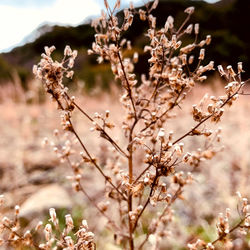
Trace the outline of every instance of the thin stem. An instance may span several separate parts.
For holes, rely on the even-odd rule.
[[[12,228],[5,224],[2,225],[6,228],[19,238],[20,238],[20,240],[24,241],[25,240],[23,236],[22,236],[14,230],[10,229]],[[35,243],[34,242],[31,238],[31,242],[32,244],[36,249],[40,249],[40,247]]]
[[[110,184],[123,198],[123,199],[127,200],[127,197],[112,183],[111,178],[105,175],[105,174],[100,167],[92,157],[85,146],[80,138],[76,132],[72,124],[71,120],[69,120],[71,125],[72,132],[76,137],[83,149],[87,155],[90,161],[97,169],[105,179],[106,181],[110,183]]]
[[[223,234],[217,238],[217,239],[210,243],[213,245],[217,243],[219,241],[220,241],[226,237],[224,236],[226,236],[234,231],[238,228],[242,226],[241,225],[250,215],[249,215],[245,217],[238,222],[235,226],[230,229],[228,234]],[[203,249],[205,249],[204,247]]]
[[[138,120],[135,118],[134,122],[131,127],[130,129],[129,138],[128,150],[129,152],[128,162],[129,174],[129,184],[132,185],[133,183],[133,131],[135,127]],[[128,213],[129,231],[129,236],[130,236],[129,240],[130,250],[134,250],[133,231],[133,223],[131,219],[129,214],[133,209],[133,199],[131,190],[129,190],[128,195]]]
[[[97,124],[97,128],[100,132],[101,130],[101,137],[102,137],[108,140],[114,147],[117,151],[123,155],[123,156],[128,157],[128,156],[120,147],[108,134],[106,131]],[[78,110],[92,122],[94,122],[94,120],[79,106],[74,102],[73,103]]]
[[[170,202],[165,208],[157,220],[158,222],[159,223],[164,216],[166,212],[169,208],[175,201],[178,197],[178,195],[182,192],[182,188],[180,185],[179,187],[172,198]],[[146,236],[146,237],[143,242],[142,242],[138,248],[138,250],[142,250],[143,247],[148,240],[150,234],[154,233],[156,231],[157,227],[157,225],[154,230],[155,231],[151,231],[149,230]]]
[[[186,24],[189,20],[191,16],[190,13],[186,18],[182,24],[179,28],[176,34],[178,37],[178,35]]]
[[[150,163],[149,166],[142,171],[133,183],[134,184],[138,182],[138,181],[147,170],[149,170],[149,169],[152,165],[152,163]]]
[[[134,122],[131,128],[130,129],[129,141],[128,148],[129,153],[128,157],[129,179],[129,184],[132,185],[133,179],[133,147],[132,143],[133,139],[133,130],[138,120],[135,105],[133,98],[131,89],[122,60],[121,56],[119,51],[118,50],[117,54],[122,70],[125,79],[126,85],[126,89],[133,108],[134,114]],[[132,210],[132,205],[133,203],[131,190],[128,190],[128,197],[127,201],[128,205],[128,213],[129,233],[129,242],[130,250],[134,250],[133,229],[133,225],[130,217],[129,214]],[[116,44],[118,48],[119,46],[119,40],[117,34],[116,36]],[[113,25],[114,26],[115,26],[113,22],[112,16],[112,12],[110,17],[110,14],[109,16]]]
[[[78,110],[82,113],[92,122],[94,122],[94,121],[83,109],[74,102],[73,103],[75,107],[77,107]]]
[[[80,190],[88,199],[97,210],[102,214],[115,229],[115,230],[119,230],[120,232],[120,230],[113,220],[101,210],[95,202],[88,194],[84,189],[81,184],[82,183],[78,182]]]
[[[153,181],[150,192],[148,198],[139,214],[136,219],[135,223],[133,227],[133,230],[134,232],[136,228],[139,220],[143,213],[150,201],[150,199],[152,196],[154,189],[155,186],[159,177],[158,173],[156,173],[156,174]]]
[[[173,142],[173,145],[177,143],[186,137],[192,134],[193,130],[194,131],[201,125],[209,119],[215,115],[215,113],[213,113],[204,118],[193,128],[182,136]],[[243,85],[244,84],[241,84],[236,92],[227,98],[223,103],[224,104],[221,104],[220,108],[224,107],[234,96],[238,94]]]
[[[132,204],[132,195],[131,190],[129,190],[128,199],[128,210],[129,228],[129,233],[130,239],[129,237],[130,250],[132,250],[134,249],[133,234],[133,226],[132,221],[130,217],[130,213],[133,209]],[[130,146],[128,162],[129,168],[129,184],[131,184],[132,186],[133,176],[133,160],[132,149],[132,145]]]
[[[153,92],[150,98],[150,100],[154,98],[155,101],[157,95],[157,91],[163,79],[162,80],[162,76],[164,68],[164,61],[165,53],[163,45],[162,47],[162,62],[160,76],[158,79],[157,83]]]
[[[127,76],[125,70],[120,54],[119,50],[117,54],[119,61],[120,62],[124,77],[126,82],[128,95],[132,104],[132,108],[133,106],[135,120],[137,120],[137,114],[134,102],[132,95],[131,86],[130,88],[129,82],[127,78]]]
[[[108,215],[107,215],[100,209],[96,203],[89,195],[85,190],[82,185],[80,181],[78,182],[79,188],[79,189],[87,198],[96,209],[107,219],[110,224],[114,226],[115,230],[120,230],[113,220],[108,217]],[[70,157],[65,158],[67,159],[68,164],[72,167],[72,164],[69,158]]]
[[[132,105],[134,112],[134,117],[136,121],[137,119],[137,114],[134,102],[132,95],[131,87],[130,86],[126,73],[122,60],[119,49],[117,53],[117,54],[122,70],[125,80],[127,86],[126,90],[127,88],[128,95],[132,104]],[[109,17],[112,23],[113,27],[115,27],[112,17],[112,14],[114,13],[109,14],[108,12],[109,16]],[[116,33],[116,43],[118,49],[119,47],[119,39]]]
[[[164,116],[171,110],[176,106],[178,105],[178,100],[180,96],[185,88],[186,87],[182,87],[181,91],[178,94],[175,99],[173,104],[164,112],[158,117],[150,123],[144,127],[141,131],[142,132],[146,130],[148,128],[154,124],[160,119]]]

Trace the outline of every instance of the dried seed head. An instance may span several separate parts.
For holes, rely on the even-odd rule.
[[[162,128],[161,128],[158,134],[158,138],[161,138],[159,139],[164,138],[165,134],[165,130]]]
[[[211,244],[213,243],[209,243],[206,245],[206,249],[209,250],[214,250],[216,248]]]
[[[199,58],[200,60],[204,60],[205,54],[205,49],[201,49],[200,52]]]
[[[8,225],[12,222],[11,221],[8,217],[4,216],[2,219],[2,223]]]
[[[52,228],[51,224],[46,224],[45,228],[44,229],[45,237],[46,241],[49,241],[51,237],[52,232]]]
[[[52,47],[45,46],[44,49],[47,56],[50,56],[53,51],[55,50],[55,46],[50,46]]]
[[[54,208],[50,208],[49,211],[50,217],[50,221],[52,221],[56,226],[58,224],[56,212]]]
[[[69,45],[66,45],[65,49],[64,50],[64,55],[67,56],[71,56],[72,55],[72,51]]]
[[[1,207],[4,203],[4,199],[5,201],[4,195],[0,195],[0,205]]]
[[[242,62],[238,62],[238,74],[242,73],[243,71],[244,73],[243,69]]]
[[[152,8],[151,6],[151,10],[156,9],[158,5],[159,1],[160,0],[155,0],[153,3]]]
[[[190,34],[192,33],[193,28],[193,24],[191,24],[186,28],[185,33]]]
[[[222,66],[223,65],[218,65],[218,70],[221,76],[227,75],[226,74]]]
[[[197,36],[199,32],[199,23],[196,23],[194,27],[195,33]]]
[[[145,11],[141,9],[139,9],[139,11],[140,19],[143,21],[147,20],[146,19],[146,11]]]
[[[233,69],[231,65],[227,66],[227,68],[228,72],[231,77],[235,77],[236,75],[236,74]]]
[[[43,223],[42,221],[39,221],[36,226],[35,229],[35,231],[37,231],[42,227]]]
[[[236,194],[240,200],[241,198],[242,200],[242,196],[239,190],[238,192],[237,190]]]
[[[19,215],[20,211],[20,207],[21,206],[17,205],[15,207],[15,214],[16,216]]]
[[[71,247],[68,249],[73,249],[74,247],[74,243],[71,237],[72,236],[68,236],[64,237],[64,239],[65,240],[68,247]]]
[[[33,237],[32,236],[30,230],[28,230],[24,233],[24,237],[25,239]]]
[[[88,228],[88,224],[86,220],[82,220],[82,225],[87,231]]]
[[[193,14],[193,13],[195,9],[196,8],[192,6],[187,8],[183,11],[186,13],[190,15]]]
[[[74,227],[74,225],[73,220],[70,214],[66,214],[68,215],[65,215],[65,223],[67,228],[67,232],[71,231]]]
[[[139,55],[136,51],[133,56],[133,62],[136,63],[138,62]]]
[[[168,26],[169,29],[173,29],[174,25],[174,18],[172,16],[168,16],[167,20]]]
[[[191,55],[188,60],[188,63],[191,64],[192,64],[194,60],[194,56],[192,55]]]

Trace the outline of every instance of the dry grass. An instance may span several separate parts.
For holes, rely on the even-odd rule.
[[[199,236],[212,240],[216,238],[215,223],[215,215],[229,207],[234,211],[234,217],[237,218],[235,192],[240,191],[244,197],[249,197],[250,159],[250,134],[249,130],[250,122],[248,117],[250,106],[248,98],[244,96],[226,113],[222,120],[222,144],[225,148],[215,158],[208,162],[204,162],[195,172],[197,182],[187,187],[184,193],[184,201],[176,203],[176,215],[173,225],[168,227],[169,231],[181,235],[181,242],[189,241],[193,237],[197,237],[197,230],[199,230]],[[17,103],[10,98],[0,104],[1,113],[0,122],[1,137],[0,146],[0,171],[1,175],[0,192],[7,197],[7,207],[11,209],[17,204],[21,205],[26,200],[40,189],[52,183],[60,183],[74,199],[73,207],[81,206],[80,197],[73,193],[68,182],[65,178],[71,171],[66,164],[62,164],[49,147],[41,147],[44,136],[53,139],[52,131],[57,128],[60,118],[55,105],[48,100],[42,104],[21,102]],[[111,98],[120,91],[116,89],[114,93],[93,97],[78,93],[79,104],[92,114],[96,112],[101,113],[110,108],[111,118],[117,126],[114,132],[115,137],[120,141],[124,139],[119,129],[123,116],[120,112],[120,102]],[[172,119],[168,129],[175,129],[177,134],[182,134],[188,127],[192,126],[193,121],[190,115],[192,104],[197,103],[205,93],[212,93],[218,95],[223,91],[222,83],[214,78],[211,85],[199,87],[186,101],[185,109],[176,110],[176,118]],[[106,153],[108,145],[99,138],[89,133],[92,124],[83,119],[78,113],[74,118],[79,134],[84,137],[91,153],[96,154],[103,162],[107,161]],[[102,186],[101,177],[96,177],[94,183],[100,183],[97,189],[95,184],[88,183],[87,188],[96,199],[98,199],[98,191]],[[94,209],[84,213],[88,220],[91,227],[103,229],[103,225],[96,222],[91,222],[91,218],[98,212]],[[189,144],[190,149],[196,148],[199,143],[199,137],[185,142]],[[168,246],[179,246],[177,237],[168,241]],[[85,171],[85,180],[92,179],[91,168]],[[178,122],[178,115],[182,115],[182,123]],[[112,249],[111,245],[107,244],[105,249]],[[193,225],[201,225],[200,229]],[[209,87],[214,84],[218,87]],[[10,210],[6,210],[7,215]],[[104,240],[100,238],[98,242]]]
[[[66,45],[61,62],[54,60],[52,56],[55,46],[46,47],[39,63],[32,68],[34,73],[51,99],[40,104],[40,84],[31,84],[31,90],[24,94],[17,84],[5,88],[9,94],[13,102],[2,96],[2,121],[0,129],[8,136],[0,142],[2,147],[2,181],[0,187],[5,194],[0,196],[0,205],[5,204],[5,210],[1,213],[0,232],[3,236],[0,243],[20,250],[25,245],[33,249],[63,249],[68,250],[106,248],[138,250],[147,249],[157,250],[187,247],[192,250],[209,249],[242,249],[249,247],[248,236],[250,225],[250,217],[248,200],[249,156],[248,148],[247,115],[249,108],[242,78],[242,62],[238,63],[237,72],[229,65],[225,71],[222,66],[218,65],[218,71],[226,80],[225,88],[217,79],[211,80],[210,87],[197,85],[207,79],[205,73],[214,69],[214,61],[204,64],[205,48],[211,43],[211,35],[199,42],[199,24],[188,24],[195,7],[185,9],[186,17],[180,27],[175,27],[173,17],[169,16],[163,28],[156,28],[156,18],[150,13],[157,7],[158,1],[145,4],[145,10],[136,11],[131,3],[129,10],[125,8],[123,22],[119,23],[114,14],[121,4],[119,0],[112,9],[105,0],[106,13],[92,23],[96,31],[95,41],[88,53],[97,55],[97,62],[109,61],[113,74],[121,83],[121,90],[113,89],[110,94],[102,94],[95,98],[75,92],[76,98],[63,83],[64,77],[72,79],[74,62],[78,52]],[[143,74],[139,80],[134,72],[134,64],[138,62],[139,53],[135,52],[132,58],[124,58],[125,52],[131,49],[131,43],[122,38],[124,33],[132,25],[135,14],[148,23],[149,45],[144,47],[144,53],[150,53],[148,78]],[[34,214],[40,213],[49,208],[50,221],[37,223]],[[183,46],[183,38],[187,35],[193,35],[193,43]],[[55,207],[71,210],[70,214],[56,213]],[[63,130],[55,129],[53,135],[47,136],[60,123]],[[8,214],[14,208],[14,215],[10,220]],[[224,124],[224,129],[218,128],[218,124]],[[196,59],[191,55],[198,51]],[[18,97],[22,97],[17,106]],[[233,104],[231,112],[227,110]],[[20,218],[26,218],[25,224]],[[78,206],[78,213],[73,212]],[[38,232],[43,228],[43,235]],[[240,96],[241,100],[235,105]],[[57,158],[52,155],[53,150]]]

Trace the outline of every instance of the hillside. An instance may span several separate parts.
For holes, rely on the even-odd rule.
[[[250,12],[250,1],[240,0],[223,0],[214,4],[209,4],[203,1],[181,0],[161,0],[158,7],[153,13],[157,18],[157,26],[163,26],[168,15],[175,17],[177,26],[185,17],[183,10],[190,5],[195,6],[196,10],[192,18],[191,22],[200,23],[201,30],[200,37],[204,37],[208,34],[212,34],[212,44],[206,54],[206,61],[215,60],[215,64],[230,64],[235,65],[238,61],[242,61],[246,72],[250,67],[250,33],[246,32],[246,28],[250,21],[246,18]],[[3,65],[0,70],[0,81],[11,77],[10,71],[16,70],[24,84],[32,76],[31,71],[32,65],[38,61],[40,55],[43,51],[44,46],[55,45],[59,54],[68,43],[72,48],[79,50],[79,55],[76,64],[76,74],[78,78],[85,81],[88,89],[96,82],[101,82],[104,87],[108,84],[110,77],[110,73],[106,65],[97,65],[94,57],[87,56],[86,50],[91,46],[94,35],[94,30],[88,23],[74,27],[52,26],[47,33],[43,34],[34,41],[23,46],[15,48],[10,53],[4,53],[0,55],[0,65]],[[136,19],[131,29],[126,35],[131,41],[135,48],[139,50],[148,41],[144,35],[146,28],[145,24]],[[145,65],[139,63],[136,69],[137,73],[142,73],[145,69]],[[122,16],[122,11],[117,14]]]

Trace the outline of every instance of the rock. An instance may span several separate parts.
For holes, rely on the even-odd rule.
[[[36,170],[32,172],[29,176],[29,183],[33,184],[34,185],[49,184],[55,182],[53,177],[50,173],[49,171],[44,171]]]
[[[71,208],[72,206],[72,201],[69,195],[64,188],[60,186],[57,184],[52,184],[50,185],[44,186],[28,198],[26,200],[21,206],[20,211],[20,216],[22,217],[26,217],[30,218],[30,216],[33,216],[37,214],[42,213],[52,207],[55,208]]]

